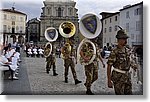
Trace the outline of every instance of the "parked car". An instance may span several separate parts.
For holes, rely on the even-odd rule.
[[[103,57],[107,59],[110,55],[111,51],[105,51],[105,57]]]

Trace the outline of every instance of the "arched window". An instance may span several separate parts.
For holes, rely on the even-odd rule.
[[[61,17],[62,13],[61,15],[61,8],[59,6],[58,11],[58,17]]]
[[[68,8],[68,12],[71,17],[73,12],[72,8]]]
[[[47,9],[47,14],[50,15],[51,15],[51,8],[49,6]]]

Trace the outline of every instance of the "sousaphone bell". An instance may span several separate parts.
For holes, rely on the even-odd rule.
[[[76,27],[75,26],[72,22],[68,21],[65,21],[61,23],[59,27],[59,31],[61,35],[65,38],[69,38],[73,36],[74,35],[76,31]]]
[[[48,42],[46,43],[44,51],[44,56],[46,57],[50,56],[50,55],[52,51],[52,47],[53,49],[51,42],[53,42],[57,40],[58,36],[58,34],[57,30],[53,27],[50,27],[45,30],[45,34],[44,34],[46,39],[50,42]]]
[[[92,63],[96,56],[96,48],[95,44],[91,41],[89,40],[92,39],[93,39],[97,37],[100,33],[102,29],[102,24],[99,17],[96,14],[90,13],[85,15],[80,19],[79,24],[79,29],[81,33],[81,34],[86,38],[82,40],[78,47],[77,52],[77,56],[78,62],[79,62],[83,65],[90,65],[88,64]]]
[[[67,53],[71,53],[72,48],[71,47],[69,39],[71,37],[75,34],[76,30],[76,28],[74,24],[72,22],[68,21],[65,21],[61,23],[59,27],[59,33],[60,33],[62,37],[66,38],[66,43],[64,44],[68,46],[64,49],[63,48],[61,52],[61,56],[64,60],[65,57],[66,52]]]

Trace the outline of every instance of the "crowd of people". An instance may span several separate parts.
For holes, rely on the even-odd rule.
[[[44,46],[41,45],[41,46],[31,44],[28,44],[24,45],[24,52],[26,52],[26,57],[44,57],[43,53],[44,51]]]
[[[3,70],[5,73],[5,71],[10,70],[11,73],[9,77],[7,78],[12,79],[17,79],[15,80],[20,79],[16,76],[19,74],[19,66],[21,61],[20,56],[20,46],[16,43],[12,43],[14,44],[9,43],[9,44],[4,45],[2,49],[1,50],[0,62],[0,66],[2,66],[1,69],[2,67],[4,68],[0,70]]]
[[[131,67],[134,71],[138,70],[138,63],[136,56],[137,56],[133,50],[126,45],[127,43],[127,39],[129,38],[123,30],[119,30],[116,36],[118,44],[113,48],[111,47],[100,49],[96,43],[92,39],[91,41],[95,44],[96,48],[96,52],[95,56],[96,56],[92,62],[87,65],[84,65],[86,80],[84,84],[87,90],[86,89],[86,94],[90,95],[94,94],[91,89],[92,85],[98,78],[98,58],[102,63],[104,68],[105,68],[105,64],[103,61],[102,57],[105,58],[105,51],[109,51],[111,52],[109,56],[108,55],[107,68],[107,81],[108,88],[114,88],[115,93],[121,95],[125,94],[129,95],[132,94],[132,86],[130,74]],[[64,77],[65,83],[68,83],[68,76],[69,68],[71,68],[72,74],[75,84],[83,83],[77,77],[75,66],[74,58],[78,57],[77,56],[77,49],[73,49],[73,45],[69,42],[67,42],[61,47],[55,46],[57,45],[52,45],[52,53],[47,57],[46,58],[46,73],[49,74],[50,69],[51,71],[51,66],[53,66],[53,76],[57,76],[56,69],[56,55],[58,55],[59,59],[62,53],[62,58],[64,61]],[[13,76],[9,78],[18,79],[17,74],[19,67],[19,63],[21,62],[20,57],[20,47],[16,42],[12,44],[5,45],[2,52],[1,59],[0,61],[2,66],[7,65],[13,72]],[[45,57],[43,52],[47,49],[50,49],[50,46],[40,45],[26,44],[24,47],[24,51],[26,52],[26,56],[29,57]],[[85,56],[84,53],[85,47],[83,48],[84,50],[83,51],[81,50],[80,54],[84,61],[89,61],[89,56]],[[87,46],[86,52],[87,54],[91,47]]]
[[[28,44],[24,45],[24,52],[26,53],[26,57],[35,57],[39,58],[42,57],[43,58],[44,57],[44,53],[45,45],[42,45],[38,44],[40,45],[35,44],[31,44],[27,43]],[[55,49],[56,51],[55,52],[56,56],[60,58],[61,50],[60,52],[60,47],[56,47]]]

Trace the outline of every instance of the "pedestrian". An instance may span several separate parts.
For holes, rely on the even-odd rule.
[[[28,57],[32,56],[33,52],[32,54],[32,47],[29,46],[28,50],[27,48],[27,57]]]
[[[36,57],[38,53],[37,51],[38,51],[37,47],[35,45],[33,48],[33,56]]]
[[[86,89],[86,94],[90,95],[94,95],[94,93],[92,93],[91,88],[92,84],[98,79],[98,59],[102,62],[103,66],[104,69],[105,67],[105,65],[103,61],[100,53],[100,49],[99,49],[97,44],[95,42],[96,48],[96,56],[94,60],[89,64],[84,66],[85,68],[86,81],[84,85],[85,85]],[[80,52],[81,57],[83,58],[85,62],[90,62],[88,61],[92,58],[90,57],[88,56],[90,55],[85,56],[84,57],[85,53],[91,54],[88,52],[90,51],[92,52],[93,50],[92,45],[89,43],[85,43],[85,47],[84,44]]]
[[[127,39],[130,37],[126,34],[125,29],[124,31],[121,27],[121,30],[118,31],[116,36],[118,44],[112,51],[108,59],[107,64],[108,64],[107,69],[107,79],[108,83],[107,83],[109,88],[113,88],[114,86],[115,94],[120,95],[131,95],[132,93],[132,89],[131,76],[129,72],[131,66],[130,53],[130,48],[129,50],[126,46],[127,42]],[[114,67],[112,71],[111,72],[112,66]],[[136,66],[135,67],[136,69]]]
[[[43,57],[43,52],[45,51],[41,48],[43,47],[39,47],[38,52],[40,58],[40,56]]]
[[[7,57],[8,57],[8,53],[7,53],[8,49],[5,49],[5,51],[4,54],[3,54],[0,56],[0,67],[2,65],[2,66],[8,66],[10,71],[11,71],[11,76],[9,77],[9,79],[15,79],[18,80],[18,77],[16,77],[15,73],[17,68],[17,63],[16,63],[17,62],[15,57],[13,57],[13,55],[11,55],[11,57],[9,58],[9,61]],[[6,55],[7,54],[7,55]],[[7,56],[7,57],[6,56]]]
[[[62,48],[61,52],[64,60],[64,64],[65,70],[64,75],[65,79],[65,83],[68,83],[68,77],[69,67],[71,68],[72,74],[76,85],[77,84],[78,84],[82,82],[83,81],[79,81],[77,78],[76,71],[75,70],[75,66],[73,58],[75,55],[73,54],[73,50],[70,44],[69,43],[65,43],[65,44]]]
[[[47,53],[50,53],[51,54],[46,57],[46,73],[49,74],[49,71],[50,71],[51,67],[53,66],[53,76],[56,76],[59,75],[56,73],[56,58],[55,58],[55,49],[54,49],[54,46],[52,45],[52,49],[50,49],[50,44],[48,44],[45,49],[44,54],[45,54],[45,52]],[[50,53],[50,50],[51,50],[51,53]],[[46,52],[47,51],[47,52]]]

